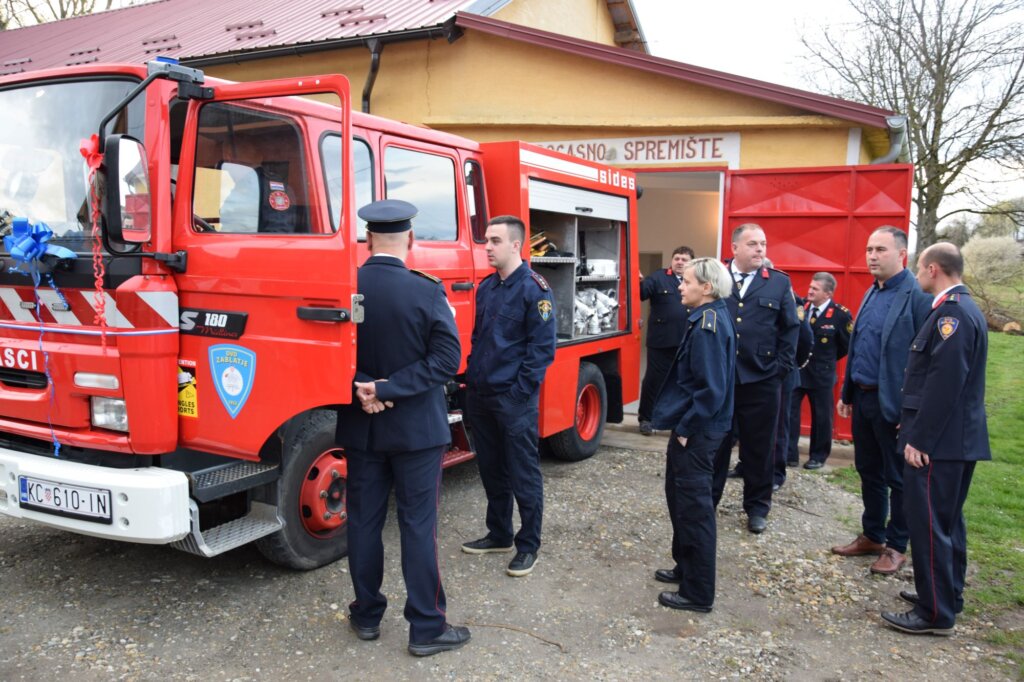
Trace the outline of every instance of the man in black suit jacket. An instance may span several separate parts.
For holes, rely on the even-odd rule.
[[[640,434],[651,435],[654,431],[651,422],[655,401],[665,381],[687,325],[688,311],[681,301],[679,290],[683,271],[688,263],[696,256],[689,246],[680,246],[673,251],[671,267],[653,272],[640,282],[640,299],[650,301],[650,309],[646,329],[646,368],[642,383],[638,415]]]
[[[402,545],[402,570],[408,592],[404,613],[410,624],[408,650],[414,655],[425,656],[460,647],[471,638],[467,628],[448,625],[445,614],[446,600],[440,576],[436,545],[438,503],[443,455],[450,442],[444,386],[457,372],[462,355],[456,325],[440,279],[406,268],[404,261],[414,240],[410,223],[417,209],[405,201],[385,200],[366,205],[358,213],[367,223],[367,241],[371,256],[358,271],[358,291],[364,296],[365,320],[358,326],[355,392],[353,403],[339,410],[337,441],[348,457],[347,507],[348,511],[349,564],[356,599],[350,604],[350,624],[361,640],[377,639],[387,600],[380,590],[383,579],[383,531],[390,491],[394,486]]]
[[[976,461],[991,460],[985,409],[985,374],[987,358],[987,328],[985,318],[961,281],[964,261],[955,244],[938,243],[923,251],[918,261],[917,279],[923,291],[934,296],[931,313],[912,341],[904,382],[898,449],[903,452],[906,465],[904,472],[904,504],[912,549],[916,593],[900,592],[900,597],[915,607],[905,613],[882,612],[885,623],[910,634],[952,634],[956,614],[962,610],[967,559],[966,530],[962,510],[967,497]]]
[[[739,438],[743,483],[743,507],[748,516],[748,530],[753,533],[763,533],[771,504],[774,470],[773,456],[779,412],[782,378],[794,367],[799,326],[789,275],[764,265],[767,248],[766,235],[758,224],[748,223],[737,226],[732,235],[733,259],[729,267],[735,283],[733,293],[726,300],[736,330],[737,342],[734,433]],[[716,453],[713,487],[713,502],[717,505],[724,490],[732,447],[732,439],[726,437]]]
[[[792,466],[798,465],[798,446],[801,404],[805,395],[810,400],[811,426],[809,457],[803,468],[810,470],[822,468],[831,451],[833,430],[832,406],[837,362],[846,356],[853,325],[850,310],[832,300],[836,284],[835,278],[827,271],[813,274],[804,306],[804,317],[810,323],[814,342],[810,359],[801,369],[799,386],[793,391],[790,417],[787,463]]]

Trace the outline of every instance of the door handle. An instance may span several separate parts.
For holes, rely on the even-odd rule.
[[[474,282],[469,281],[467,282],[456,282],[452,283],[451,287],[453,291],[468,291],[473,289],[475,285]]]
[[[348,310],[340,308],[316,307],[312,306],[299,306],[297,309],[297,315],[299,319],[314,321],[335,322],[346,322],[350,320],[350,315]]]

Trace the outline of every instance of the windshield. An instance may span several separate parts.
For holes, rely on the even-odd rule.
[[[82,140],[97,132],[100,121],[136,85],[136,81],[123,80],[82,80],[31,84],[0,90],[0,217],[4,213],[47,224],[56,236],[51,240],[77,252],[91,248],[89,215],[86,204],[86,187],[87,168],[79,149]],[[140,96],[114,119],[106,133],[119,132],[143,140],[143,96]]]

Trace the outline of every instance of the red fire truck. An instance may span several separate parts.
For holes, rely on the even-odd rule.
[[[541,393],[540,430],[546,450],[566,460],[585,459],[597,450],[605,421],[621,421],[622,406],[638,396],[639,315],[635,176],[518,142],[483,143],[351,111],[348,80],[338,75],[247,83],[207,82],[199,71],[159,60],[144,67],[121,65],[72,67],[0,79],[0,215],[7,216],[0,279],[0,514],[116,541],[164,544],[209,557],[254,540],[271,561],[302,570],[324,565],[346,554],[345,456],[333,443],[336,405],[351,401],[357,327],[363,312],[355,287],[357,266],[368,256],[356,209],[378,198],[406,199],[419,207],[409,265],[442,278],[468,356],[476,286],[489,272],[482,239],[489,215],[519,214],[530,227],[524,252],[554,292],[559,346]],[[449,391],[453,443],[446,464],[472,458],[472,441],[461,421],[462,394],[455,379]]]

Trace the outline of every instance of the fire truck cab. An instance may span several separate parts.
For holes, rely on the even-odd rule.
[[[351,402],[361,298],[356,290],[356,270],[368,254],[356,209],[378,198],[404,199],[417,205],[416,243],[407,264],[441,278],[458,325],[464,361],[470,350],[477,284],[489,273],[483,235],[489,216],[520,215],[529,227],[524,256],[551,283],[560,344],[541,390],[540,429],[545,449],[563,459],[580,460],[596,452],[605,421],[621,421],[622,406],[637,397],[640,353],[635,179],[632,174],[517,142],[482,143],[351,111],[348,80],[338,75],[248,83],[206,82],[201,72],[160,61],[146,66],[83,66],[0,78],[0,216],[7,216],[0,288],[0,514],[101,538],[161,544],[210,557],[254,540],[270,560],[301,570],[321,566],[346,554],[345,455],[333,442],[336,407]],[[455,379],[449,389],[452,446],[446,465],[472,458],[472,436],[460,421],[464,395]]]

